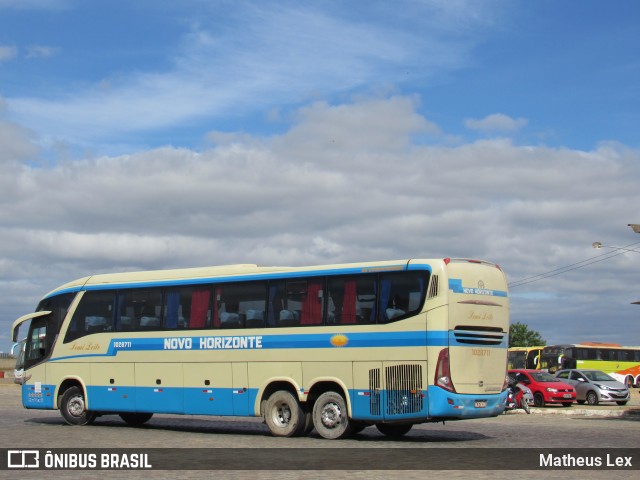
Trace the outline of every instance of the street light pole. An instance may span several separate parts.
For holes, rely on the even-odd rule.
[[[594,242],[592,245],[593,249],[610,248],[615,250],[619,250],[627,252],[631,252],[640,253],[640,250],[636,249],[631,249],[624,247],[610,246],[604,245],[600,242]],[[640,224],[627,224],[636,233],[640,233]],[[631,302],[631,304],[640,305],[640,300],[635,302]]]
[[[600,242],[595,242],[591,245],[594,249],[609,248],[616,250],[620,250],[630,252],[640,253],[640,249],[631,249],[624,247],[612,246],[604,245]]]

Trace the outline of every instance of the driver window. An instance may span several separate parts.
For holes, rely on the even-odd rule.
[[[579,373],[577,372],[573,372],[572,374],[572,378],[580,382],[585,382],[585,378]]]

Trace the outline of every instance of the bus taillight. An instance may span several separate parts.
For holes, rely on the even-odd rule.
[[[437,362],[436,366],[435,385],[436,385],[444,389],[455,393],[456,391],[451,379],[449,356],[449,352],[448,347],[440,351]]]

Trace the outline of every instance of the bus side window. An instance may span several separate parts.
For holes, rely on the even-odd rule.
[[[323,320],[324,300],[324,279],[293,279],[269,282],[268,299],[268,317],[267,321],[269,326],[279,327],[313,325],[321,325]]]
[[[327,324],[342,324],[342,325],[375,323],[376,291],[376,275],[357,275],[359,276],[341,277],[335,277],[329,278],[328,283]]]
[[[246,282],[242,283],[219,285],[215,287],[214,310],[214,326],[221,328],[256,328],[264,326],[265,316],[266,296],[267,298],[266,282]]]
[[[386,323],[404,318],[419,312],[424,301],[426,290],[429,278],[425,276],[424,272],[410,271],[385,274],[380,275],[379,320],[382,323]]]
[[[63,342],[66,343],[90,334],[113,330],[113,313],[114,293],[106,291],[86,291],[74,313],[68,328]]]
[[[187,287],[168,289],[165,296],[165,301],[163,314],[164,318],[164,327],[167,329],[202,329],[210,326],[211,318],[211,290],[210,286],[200,287]]]
[[[120,291],[118,297],[118,305],[116,321],[118,331],[156,330],[160,330],[161,326],[162,304],[162,298],[161,289],[124,290]]]

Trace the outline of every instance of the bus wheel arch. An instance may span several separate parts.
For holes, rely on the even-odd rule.
[[[259,396],[259,415],[264,418],[264,410],[266,403],[271,396],[277,391],[281,390],[290,392],[295,398],[299,398],[298,397],[296,386],[289,381],[285,380],[271,380],[262,390],[262,392]]]
[[[263,411],[263,419],[271,432],[274,436],[289,437],[299,436],[303,434],[306,426],[306,415],[300,403],[295,396],[289,390],[277,390],[267,398],[264,404]]]
[[[265,387],[260,398],[260,415],[274,436],[279,436],[290,437],[303,435],[309,433],[313,426],[310,412],[307,408],[307,405],[300,402],[296,387],[288,381],[284,380],[278,380],[270,383]]]
[[[627,375],[625,378],[624,383],[627,388],[633,388],[636,382],[633,376],[631,375]]]
[[[96,412],[89,411],[86,407],[87,403],[86,391],[81,383],[76,380],[65,380],[60,387],[57,402],[61,413],[66,422],[71,425],[78,426],[91,424],[97,416]]]

